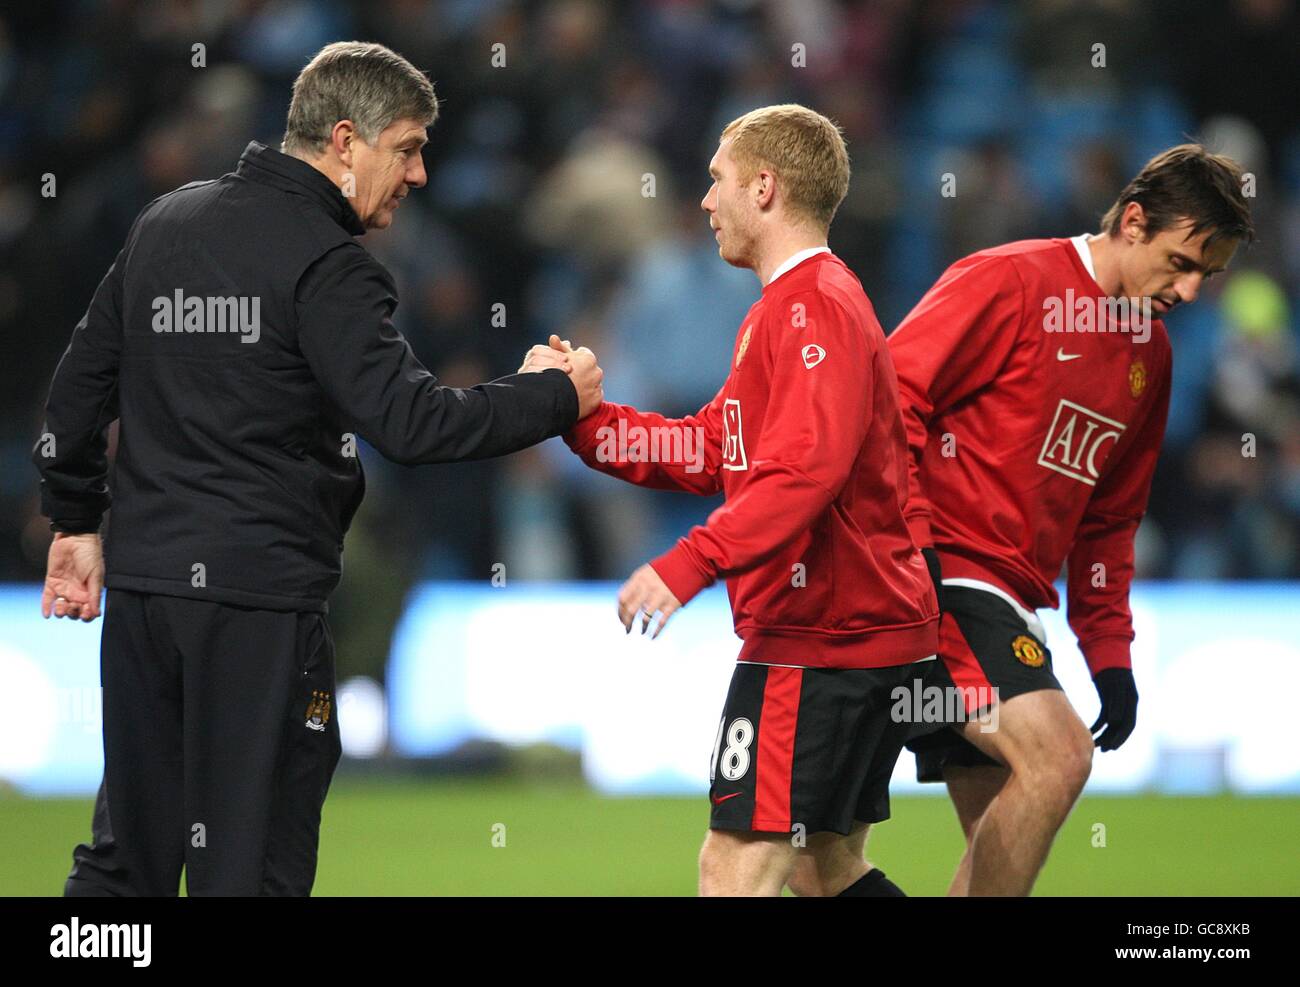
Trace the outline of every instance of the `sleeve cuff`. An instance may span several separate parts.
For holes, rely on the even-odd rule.
[[[541,377],[558,375],[565,383],[556,385],[558,402],[557,413],[560,424],[556,429],[554,434],[563,434],[577,423],[580,405],[576,388],[567,374],[558,369],[542,371]]]
[[[715,580],[709,575],[701,572],[690,560],[684,548],[684,540],[680,540],[676,546],[649,563],[676,598],[683,606],[691,599]]]
[[[102,522],[102,517],[93,519],[54,519],[50,521],[49,527],[52,532],[68,534],[90,534],[99,532]]]
[[[595,411],[578,421],[563,435],[563,439],[572,451],[580,455],[596,442],[596,433],[601,427],[609,425],[614,417],[613,407],[610,402],[603,402]]]
[[[1102,670],[1112,668],[1131,668],[1131,640],[1124,637],[1106,637],[1091,640],[1086,643],[1081,642],[1080,647],[1093,677]]]

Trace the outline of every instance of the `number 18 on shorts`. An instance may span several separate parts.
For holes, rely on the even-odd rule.
[[[908,723],[895,723],[890,715],[895,687],[908,684],[918,675],[912,665],[878,669],[820,669],[740,662],[734,672],[714,746],[710,774],[711,828],[763,832],[850,832],[855,822],[876,822],[889,818],[888,782],[908,731]]]

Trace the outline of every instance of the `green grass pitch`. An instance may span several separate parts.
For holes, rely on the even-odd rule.
[[[573,784],[532,784],[515,780],[477,781],[370,780],[353,776],[337,780],[325,807],[316,895],[689,895],[695,892],[695,858],[708,821],[705,798],[607,798]],[[1081,800],[1058,838],[1035,893],[1045,895],[1293,895],[1300,893],[1300,856],[1295,850],[1300,828],[1300,798],[1090,797]],[[0,798],[0,895],[42,895],[59,893],[74,843],[89,836],[91,802],[78,799],[34,800],[11,796]],[[944,798],[894,798],[892,819],[874,830],[868,854],[911,895],[941,895],[962,847],[954,814]],[[1093,846],[1098,823],[1104,825],[1105,847]]]

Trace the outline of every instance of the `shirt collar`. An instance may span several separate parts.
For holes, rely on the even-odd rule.
[[[1091,252],[1088,244],[1089,234],[1083,234],[1070,238],[1070,243],[1073,245],[1090,277],[1096,282],[1096,274],[1093,263]]]
[[[366,231],[356,212],[337,186],[321,172],[307,162],[268,147],[256,141],[250,141],[240,158],[236,172],[246,179],[305,196],[324,208],[328,215],[353,236],[363,235]]]
[[[828,246],[818,246],[797,252],[776,268],[766,284],[769,285],[796,266],[812,256],[822,253],[830,253]]]

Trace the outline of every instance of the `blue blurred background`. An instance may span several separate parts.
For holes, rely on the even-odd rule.
[[[1153,702],[1157,685],[1186,702],[1144,718],[1113,784],[1259,788],[1228,754],[1236,730],[1248,731],[1271,790],[1295,790],[1300,768],[1269,716],[1225,715],[1230,726],[1204,736],[1192,726],[1220,669],[1250,670],[1256,693],[1293,682],[1300,572],[1300,388],[1296,350],[1300,271],[1300,19],[1289,0],[1126,3],[1119,0],[924,0],[763,2],[759,0],[346,2],[227,0],[161,3],[77,0],[6,8],[0,16],[0,548],[0,662],[10,709],[0,720],[9,779],[31,791],[84,791],[96,772],[66,747],[71,782],[33,782],[28,734],[3,733],[34,693],[14,689],[36,665],[55,690],[56,724],[95,740],[95,628],[32,628],[49,536],[29,459],[49,378],[75,324],[141,206],[172,187],[229,171],[250,138],[278,146],[293,76],[324,43],[355,38],[388,43],[430,74],[444,105],[425,155],[431,181],[407,200],[394,226],[363,241],[395,274],[402,298],[397,320],[418,354],[446,384],[468,385],[513,371],[526,348],[555,331],[598,352],[610,399],[677,415],[704,405],[725,375],[736,326],[758,293],[757,279],[720,261],[699,203],[721,126],[755,105],[798,100],[838,120],[850,143],[853,185],[831,231],[831,246],[859,275],[889,332],[951,260],[1007,239],[1091,232],[1118,190],[1152,153],[1193,136],[1238,159],[1255,178],[1258,242],[1169,325],[1175,352],[1174,402],[1149,513],[1138,538],[1139,682]],[[479,675],[482,655],[522,661],[532,626],[593,625],[569,644],[545,638],[557,666],[610,654],[615,582],[669,545],[717,502],[634,489],[588,471],[557,440],[503,461],[419,469],[398,468],[365,449],[368,494],[347,541],[344,581],[331,605],[342,678],[357,678],[352,754],[441,754],[472,737],[555,742],[578,750],[605,726],[542,710],[530,729],[509,726],[525,709],[501,688],[490,713],[455,691]],[[704,682],[692,783],[675,752],[612,777],[585,755],[589,779],[617,791],[635,776],[654,791],[699,786],[736,644],[718,591],[686,610],[644,661],[685,661],[679,695]],[[1062,622],[1051,641],[1081,712],[1096,702]],[[456,628],[482,618],[496,634],[469,645]],[[957,196],[939,195],[943,174],[956,175]],[[445,646],[416,648],[418,626]],[[1242,457],[1245,433],[1256,436],[1256,457]]]
[[[352,676],[339,689],[337,708],[346,756],[357,764],[430,761],[472,773],[494,773],[508,766],[487,751],[545,746],[579,766],[584,781],[601,794],[702,795],[708,788],[708,764],[736,650],[725,593],[717,586],[691,602],[660,640],[625,635],[612,616],[615,583],[540,583],[512,589],[439,581],[413,591],[397,628],[384,687],[366,676]],[[1294,741],[1294,700],[1300,693],[1300,627],[1293,585],[1181,583],[1143,584],[1134,591],[1134,670],[1142,693],[1140,727],[1120,750],[1095,758],[1089,793],[1300,795],[1300,747]],[[94,794],[102,770],[96,627],[33,620],[39,587],[0,589],[0,779],[33,796]],[[1098,702],[1062,614],[1051,612],[1044,619],[1058,676],[1087,724],[1096,719]],[[916,784],[912,757],[901,757],[891,787],[894,794],[942,794],[942,786]]]

